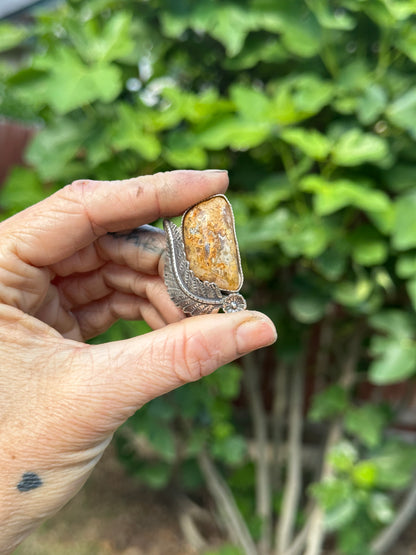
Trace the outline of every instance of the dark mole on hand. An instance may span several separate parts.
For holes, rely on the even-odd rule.
[[[32,472],[25,472],[22,476],[21,481],[17,485],[17,489],[22,492],[26,492],[31,490],[36,489],[42,485],[42,481],[36,473]]]

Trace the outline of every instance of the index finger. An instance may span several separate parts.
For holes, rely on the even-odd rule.
[[[178,170],[147,176],[143,176],[121,181],[103,181],[79,180],[65,187],[48,198],[20,213],[4,223],[12,244],[12,248],[22,260],[36,266],[44,266],[53,264],[71,255],[106,233],[130,229],[156,220],[162,216],[171,216],[178,215],[190,206],[216,193],[224,192],[228,185],[228,173],[223,170],[196,171],[192,170]]]

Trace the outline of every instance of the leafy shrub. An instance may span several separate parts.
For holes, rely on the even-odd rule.
[[[28,28],[0,25],[0,48],[5,51],[23,42],[24,54],[18,71],[5,60],[0,68],[3,77],[0,108],[5,115],[34,119],[41,127],[25,154],[29,167],[13,170],[0,197],[5,217],[75,178],[118,179],[174,168],[227,167],[246,279],[245,291],[250,305],[268,312],[281,332],[277,348],[253,355],[207,379],[151,403],[130,420],[118,437],[122,455],[133,472],[158,488],[175,479],[192,491],[205,480],[224,517],[224,528],[246,553],[293,553],[319,554],[326,533],[336,538],[338,552],[348,554],[383,553],[407,522],[397,505],[411,481],[416,465],[416,449],[391,434],[395,418],[394,407],[360,400],[360,383],[387,385],[413,378],[416,367],[416,191],[415,176],[416,146],[415,8],[413,0],[291,0],[200,1],[182,0],[70,0],[52,12],[39,12]],[[143,330],[139,324],[120,324],[105,335],[108,340]],[[145,437],[149,459],[134,457],[134,439]],[[305,386],[316,393],[304,419]],[[301,455],[322,449],[325,463],[320,467],[320,456]]]

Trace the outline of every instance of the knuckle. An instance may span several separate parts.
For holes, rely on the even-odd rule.
[[[62,190],[71,193],[79,193],[77,192],[82,191],[86,188],[89,187],[94,183],[93,180],[87,179],[78,179],[67,185]]]

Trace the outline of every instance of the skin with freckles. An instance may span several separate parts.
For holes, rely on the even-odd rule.
[[[274,342],[277,336],[273,325],[263,314],[248,311],[186,318],[170,299],[163,282],[163,254],[165,243],[163,232],[145,225],[163,216],[174,216],[207,197],[226,190],[228,183],[226,171],[176,171],[112,182],[77,181],[50,197],[0,224],[0,554],[8,554],[45,518],[53,514],[78,491],[101,456],[116,429],[132,414],[150,400],[188,382],[196,380],[246,353]],[[84,341],[101,333],[119,318],[145,320],[155,331],[133,339],[98,345],[87,345]]]

